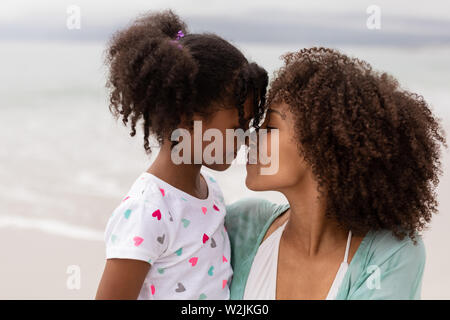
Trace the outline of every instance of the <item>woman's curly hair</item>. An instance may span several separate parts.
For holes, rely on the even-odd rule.
[[[141,120],[144,136],[144,147],[147,153],[152,152],[149,143],[149,135],[154,135],[161,144],[180,124],[183,117],[192,128],[192,115],[197,114],[207,115],[220,108],[238,108],[240,126],[244,126],[244,103],[248,97],[252,98],[254,123],[258,124],[263,114],[268,80],[267,72],[255,63],[250,63],[237,48],[217,35],[210,33],[190,34],[185,23],[170,10],[159,12],[150,12],[136,19],[130,26],[114,34],[107,47],[105,61],[110,70],[106,87],[110,88],[109,107],[112,113],[126,125],[131,121],[131,136],[136,135],[136,126]],[[181,29],[184,36],[176,37]]]
[[[355,234],[363,235],[370,230],[389,229],[399,240],[408,235],[413,241],[417,232],[423,230],[437,209],[435,189],[441,173],[440,144],[446,145],[444,131],[422,96],[403,90],[395,79],[387,74],[374,71],[368,63],[355,58],[348,57],[335,50],[323,48],[311,48],[283,55],[284,65],[276,74],[270,85],[267,100],[268,105],[275,102],[286,102],[295,118],[296,139],[300,154],[305,158],[318,182],[320,194],[325,194],[327,216],[334,218],[341,226]]]

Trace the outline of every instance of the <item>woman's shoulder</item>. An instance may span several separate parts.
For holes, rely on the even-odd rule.
[[[246,227],[249,225],[256,225],[261,227],[265,225],[269,219],[280,212],[282,208],[288,207],[288,204],[278,204],[264,199],[249,197],[240,200],[226,206],[227,212],[226,219],[226,223],[232,226],[240,227],[238,226]]]
[[[287,204],[277,204],[264,199],[254,198],[245,198],[226,206],[227,212],[225,219],[225,225],[229,234],[232,245],[240,246],[242,244],[256,244],[257,241],[264,229],[268,227],[270,222],[284,210],[290,206]]]
[[[406,235],[401,239],[397,237],[389,230],[379,230],[377,231],[371,231],[368,240],[367,248],[368,254],[371,258],[372,262],[376,262],[377,264],[381,264],[395,257],[397,259],[401,259],[405,261],[424,263],[426,253],[424,244],[421,236],[417,232],[412,239]]]
[[[227,206],[227,213],[225,219],[225,225],[229,236],[231,248],[231,262],[234,272],[230,293],[232,299],[242,299],[243,292],[250,268],[257,250],[260,240],[272,221],[282,212],[284,208],[288,208],[289,204],[276,204],[264,199],[252,198],[245,198]]]
[[[397,237],[389,230],[373,230],[368,232],[361,243],[355,256],[351,261],[349,271],[338,294],[338,299],[363,299],[367,300],[378,299],[420,299],[421,283],[422,277],[425,265],[425,247],[420,235],[416,234],[413,240],[407,236],[401,239]]]
[[[257,211],[259,207],[267,207],[273,204],[269,201],[264,199],[252,197],[248,197],[239,200],[227,205],[227,209],[229,210],[229,214],[232,215],[236,215],[240,212],[246,212],[250,210],[255,211]]]

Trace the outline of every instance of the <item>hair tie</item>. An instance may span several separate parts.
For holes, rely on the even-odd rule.
[[[170,40],[171,43],[176,44],[177,44],[178,48],[181,49],[182,49],[182,45],[179,42],[179,41],[183,36],[184,38],[184,34],[181,29],[177,33],[176,39],[174,40]]]
[[[184,32],[183,34],[182,30],[179,30],[177,33],[176,41],[177,39],[177,41],[181,39],[183,36],[184,38]]]

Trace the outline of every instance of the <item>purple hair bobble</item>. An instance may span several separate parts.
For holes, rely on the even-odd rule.
[[[183,37],[184,37],[184,32],[183,34],[182,30],[179,30],[177,34],[176,40],[178,41],[179,40]]]
[[[175,44],[176,44],[179,49],[182,49],[182,45],[178,43],[180,42],[179,41],[183,36],[184,38],[184,34],[181,29],[177,33],[177,35],[176,40],[170,40],[170,43]]]

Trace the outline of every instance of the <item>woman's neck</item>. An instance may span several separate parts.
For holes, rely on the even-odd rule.
[[[325,198],[319,198],[318,185],[313,177],[311,172],[307,172],[297,184],[293,186],[280,191],[285,195],[290,205],[290,210],[287,212],[289,221],[287,224],[283,234],[284,241],[288,244],[292,244],[292,248],[301,249],[307,256],[315,256],[329,253],[346,243],[348,230],[344,230],[333,220],[325,216],[326,208]]]
[[[206,183],[202,182],[200,172],[202,165],[200,164],[174,164],[171,158],[171,150],[170,143],[163,143],[157,156],[147,172],[152,174],[163,180],[169,184],[195,197],[202,199],[207,198],[208,194],[208,191]]]

